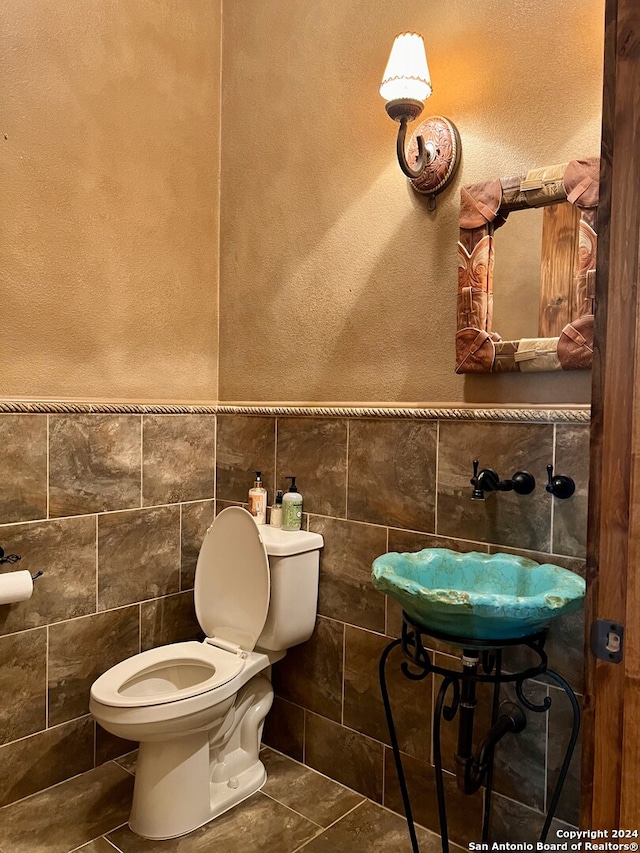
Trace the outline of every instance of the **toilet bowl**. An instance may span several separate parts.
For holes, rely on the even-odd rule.
[[[287,532],[256,524],[252,516],[239,506],[223,509],[206,533],[197,561],[194,594],[196,614],[207,638],[202,642],[181,642],[145,651],[114,666],[98,678],[91,688],[90,709],[97,722],[113,735],[140,742],[129,827],[139,835],[156,840],[182,836],[213,819],[260,789],[267,775],[258,757],[263,724],[273,700],[269,666],[284,656],[286,649],[310,638],[316,616],[321,535],[304,531]]]

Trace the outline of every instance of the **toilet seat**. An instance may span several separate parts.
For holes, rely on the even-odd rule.
[[[113,708],[137,708],[163,705],[198,696],[228,684],[242,673],[266,622],[270,597],[270,574],[267,552],[258,528],[252,516],[241,507],[228,507],[217,516],[205,535],[196,566],[194,597],[197,618],[207,637],[203,643],[197,642],[174,643],[145,651],[117,664],[98,678],[91,687],[91,696],[94,701]]]
[[[143,652],[116,665],[99,677],[91,688],[92,699],[110,707],[131,708],[165,704],[196,696],[213,690],[231,681],[241,673],[246,663],[246,657],[209,644],[194,641],[172,644]]]
[[[238,647],[247,652],[252,652],[265,625],[269,607],[271,583],[268,555],[259,528],[251,514],[241,507],[228,507],[219,514],[207,531],[197,559],[194,589],[194,601],[197,618],[207,638],[225,648]]]

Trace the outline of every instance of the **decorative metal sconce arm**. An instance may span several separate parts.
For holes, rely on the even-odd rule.
[[[406,157],[405,145],[407,130],[408,119],[404,116],[400,121],[400,125],[397,138],[397,156],[400,167],[403,172],[408,178],[413,179],[420,178],[424,170],[432,158],[432,152],[426,149],[423,137],[419,135],[416,138],[418,153],[415,167],[410,166]],[[433,146],[429,143],[429,149]]]
[[[415,120],[423,112],[423,103],[417,100],[405,98],[388,101],[385,109],[391,118],[399,123],[396,149],[399,164],[404,174],[411,180],[420,178],[425,168],[429,163],[433,155],[431,142],[425,151],[425,142],[421,135],[416,136],[418,153],[416,162],[413,168],[409,163],[406,156],[406,140],[408,123]]]

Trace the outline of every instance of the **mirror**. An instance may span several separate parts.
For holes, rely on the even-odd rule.
[[[539,313],[541,270],[543,213],[550,208],[525,209],[512,216],[495,233],[495,259],[493,273],[493,328],[498,330],[503,338],[514,339],[539,337]]]
[[[588,369],[592,363],[594,294],[597,240],[595,226],[598,198],[599,158],[586,158],[568,163],[532,170],[527,175],[504,178],[464,187],[461,195],[456,344],[456,373],[519,372]],[[493,292],[496,251],[495,232],[514,212],[533,209],[542,216],[526,225],[519,219],[517,225],[524,239],[517,238],[504,272],[509,285],[509,304],[503,304],[503,316],[508,313],[524,319],[532,336],[506,340],[493,328]],[[539,279],[531,270],[531,261],[519,254],[520,246],[531,244],[531,236],[536,229],[541,230],[541,242],[538,302],[533,301],[527,278]],[[537,335],[527,319],[530,314],[537,315]]]

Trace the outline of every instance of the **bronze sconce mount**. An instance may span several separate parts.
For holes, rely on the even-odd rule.
[[[460,161],[461,142],[459,133],[453,122],[443,116],[432,116],[421,123],[411,137],[407,154],[406,147],[407,124],[421,114],[423,107],[421,102],[408,99],[387,102],[386,106],[387,114],[400,124],[397,140],[397,155],[399,164],[403,172],[410,180],[414,190],[429,197],[429,210],[435,210],[435,196],[441,192],[451,183],[458,169]]]

